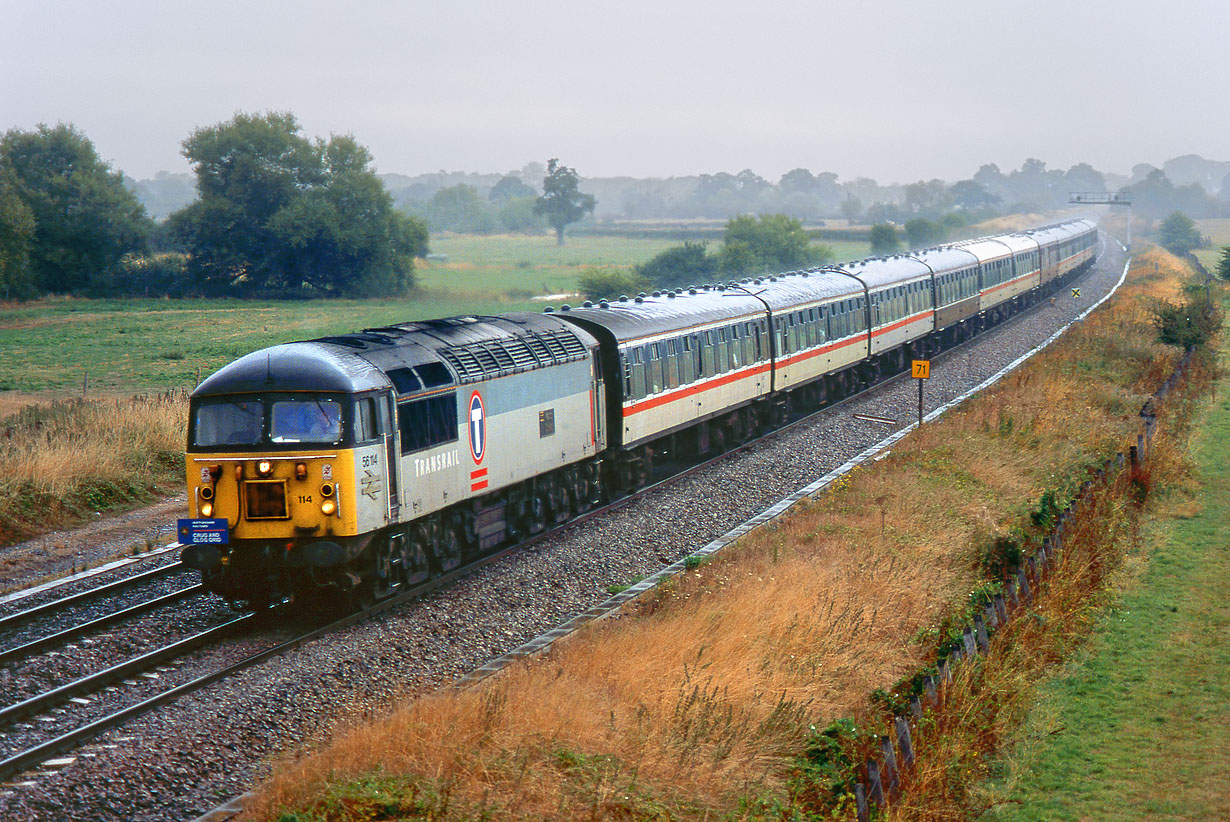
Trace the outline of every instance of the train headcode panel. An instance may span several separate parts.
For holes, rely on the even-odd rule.
[[[929,379],[930,373],[930,360],[912,360],[912,377],[918,379]]]

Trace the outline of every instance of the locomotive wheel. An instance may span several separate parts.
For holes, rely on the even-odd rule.
[[[363,580],[354,590],[354,604],[359,608],[364,610],[392,594],[399,585],[399,565],[395,563],[392,546],[387,537],[374,541],[372,548],[372,556]]]
[[[439,534],[436,544],[436,553],[441,571],[447,572],[456,568],[461,564],[461,542],[458,536],[456,528],[446,523],[442,523],[439,529]]]

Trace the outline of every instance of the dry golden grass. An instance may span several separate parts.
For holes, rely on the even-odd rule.
[[[11,412],[0,417],[0,461],[6,468],[0,476],[0,544],[70,523],[84,513],[121,506],[145,499],[157,484],[177,484],[182,481],[182,461],[187,415],[187,395],[173,393],[125,399],[80,399],[28,404],[23,401],[7,401]]]
[[[549,655],[514,666],[493,680],[462,692],[440,692],[407,702],[384,723],[356,725],[315,754],[281,762],[246,814],[247,819],[276,819],[283,808],[300,808],[298,819],[361,819],[367,790],[406,819],[660,818],[775,818],[801,801],[792,791],[792,769],[810,732],[839,717],[875,717],[869,696],[932,661],[938,639],[984,583],[980,554],[996,536],[1030,543],[1029,508],[1047,490],[1064,499],[1086,477],[1086,468],[1119,450],[1136,431],[1139,407],[1176,361],[1176,351],[1155,344],[1143,304],[1150,292],[1169,289],[1181,269],[1167,261],[1155,275],[1152,264],[1137,266],[1121,295],[1045,353],[992,389],[900,443],[889,457],[844,477],[837,486],[636,603],[619,618],[589,627],[553,648]]]

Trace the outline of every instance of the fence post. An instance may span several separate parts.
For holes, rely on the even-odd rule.
[[[866,764],[870,791],[870,798],[875,805],[882,808],[885,804],[885,794],[878,764],[873,759],[868,759]]]
[[[935,679],[929,675],[924,678],[924,689],[928,702],[933,705],[938,702],[938,696]],[[941,670],[944,664],[941,661]]]
[[[858,822],[869,822],[870,818],[870,814],[867,799],[866,791],[862,783],[857,783],[855,787],[856,811]]]
[[[982,653],[986,653],[989,649],[989,639],[984,622],[983,615],[975,614],[973,618],[975,630],[976,647]]]
[[[886,796],[896,796],[900,785],[899,781],[897,764],[891,736],[887,735],[881,737],[881,752],[883,756],[884,776],[887,782],[885,786]]]
[[[1000,624],[1006,624],[1008,620],[1007,615],[1007,610],[1004,595],[1001,593],[997,593],[994,598],[994,606],[997,612],[998,617]]]
[[[902,761],[901,765],[903,770],[912,766],[914,762],[914,753],[912,747],[912,740],[910,728],[908,721],[903,717],[895,717],[894,722],[896,733],[898,746],[901,752]]]
[[[1017,582],[1020,593],[1020,598],[1022,603],[1028,603],[1032,601],[1032,594],[1028,580],[1026,575],[1026,571],[1024,567],[1019,567],[1017,575]]]

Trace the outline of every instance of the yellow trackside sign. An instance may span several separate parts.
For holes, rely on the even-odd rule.
[[[912,360],[912,377],[919,379],[929,379],[930,373],[930,360]]]

